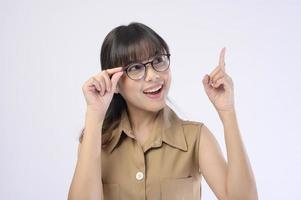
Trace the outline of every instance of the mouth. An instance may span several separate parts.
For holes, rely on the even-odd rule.
[[[163,86],[165,85],[161,84],[163,85],[160,85],[157,87],[150,90],[144,91],[143,92],[146,96],[152,99],[156,99],[160,97],[164,87]]]

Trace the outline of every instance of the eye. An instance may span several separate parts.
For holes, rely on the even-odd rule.
[[[155,64],[159,64],[163,62],[164,62],[163,56],[159,56],[155,58],[154,57],[153,63]]]
[[[128,69],[127,68],[128,72],[132,72],[139,71],[143,70],[144,66],[139,64],[133,64],[135,65],[131,65]]]

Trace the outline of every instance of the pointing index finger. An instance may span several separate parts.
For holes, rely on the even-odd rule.
[[[225,52],[226,48],[225,47],[221,50],[219,60],[219,65],[225,72]]]
[[[123,71],[123,68],[121,67],[118,67],[114,68],[106,69],[106,72],[110,75],[112,75],[117,72]]]

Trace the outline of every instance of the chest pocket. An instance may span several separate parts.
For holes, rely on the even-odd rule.
[[[176,178],[163,180],[161,183],[161,200],[192,200],[193,198],[193,177],[188,177],[184,178]]]
[[[120,189],[119,184],[103,184],[103,190],[104,196],[104,200],[120,200]]]

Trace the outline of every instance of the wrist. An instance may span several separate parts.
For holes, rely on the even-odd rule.
[[[87,105],[86,108],[86,113],[90,113],[89,114],[91,113],[93,115],[105,116],[106,111],[107,110],[102,107],[90,105]]]
[[[87,122],[89,124],[94,124],[102,126],[103,120],[104,122],[105,117],[102,112],[100,112],[94,109],[89,109],[88,107],[85,114],[86,122],[85,122],[87,126]]]
[[[227,121],[228,119],[231,120],[235,118],[236,118],[236,113],[235,108],[230,108],[232,109],[224,110],[218,110],[218,114],[220,118],[222,121],[223,122]]]

